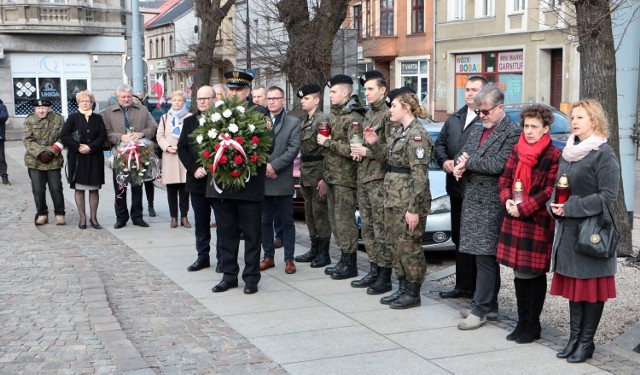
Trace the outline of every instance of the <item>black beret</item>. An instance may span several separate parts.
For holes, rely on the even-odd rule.
[[[352,85],[353,81],[351,77],[347,75],[340,74],[333,76],[327,83],[327,87],[331,87],[338,84],[347,84]]]
[[[315,93],[319,93],[322,90],[320,86],[316,84],[310,84],[302,87],[298,90],[297,95],[300,99],[307,95]]]
[[[31,103],[33,107],[39,107],[43,106],[47,107],[51,107],[52,105],[51,101],[44,99],[33,99]]]
[[[398,88],[390,91],[388,95],[385,100],[386,103],[388,107],[391,107],[391,104],[394,99],[398,96],[402,94],[407,93],[415,94],[415,91],[409,87],[405,86],[404,87]]]
[[[245,72],[236,70],[232,71],[229,71],[223,74],[226,79],[226,83],[228,87],[233,88],[242,88],[249,87],[253,79],[253,76]]]
[[[364,86],[364,84],[368,81],[372,79],[378,78],[385,79],[384,75],[380,72],[376,70],[372,70],[366,72],[359,77],[359,79],[360,85]]]

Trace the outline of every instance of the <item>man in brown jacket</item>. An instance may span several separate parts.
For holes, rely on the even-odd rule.
[[[117,103],[108,107],[103,113],[103,119],[106,127],[109,142],[115,146],[120,143],[139,139],[150,138],[156,133],[157,124],[146,108],[140,104],[133,103],[133,89],[129,86],[124,84],[119,86],[116,91]],[[130,215],[126,205],[126,186],[121,186],[116,181],[116,172],[114,169],[113,176],[115,195],[115,202],[116,222],[113,228],[118,229],[124,227],[130,217],[134,225],[145,227],[149,226],[143,219],[142,186],[131,186],[132,200]]]

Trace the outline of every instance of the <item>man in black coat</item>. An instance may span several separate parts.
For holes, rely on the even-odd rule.
[[[469,78],[465,86],[465,105],[459,110],[451,115],[444,125],[435,143],[435,158],[440,167],[447,173],[446,180],[446,188],[451,204],[451,217],[452,239],[456,246],[456,284],[453,290],[440,292],[442,298],[472,297],[475,290],[476,270],[474,256],[458,252],[460,236],[460,227],[463,196],[465,186],[463,178],[459,181],[453,176],[454,158],[465,144],[477,117],[474,111],[475,107],[474,98],[487,82],[483,77],[474,76]]]
[[[207,184],[207,171],[197,162],[199,154],[197,150],[195,140],[188,137],[199,125],[198,118],[214,101],[216,97],[215,92],[211,86],[203,86],[198,90],[196,99],[198,112],[184,120],[183,128],[178,143],[178,156],[187,171],[185,190],[190,194],[195,223],[196,248],[198,256],[195,262],[186,269],[191,272],[210,267],[210,250],[211,230],[210,226],[211,218],[211,208],[206,196]],[[216,272],[221,272],[220,254],[217,250],[216,255],[217,261]]]
[[[243,189],[237,190],[226,189],[219,192],[209,183],[206,194],[213,207],[217,225],[217,248],[221,255],[223,279],[211,289],[214,293],[223,292],[238,286],[238,279],[239,267],[237,258],[238,256],[240,237],[242,233],[245,245],[244,259],[245,265],[242,275],[245,285],[244,294],[252,294],[258,292],[258,283],[261,277],[259,268],[261,249],[261,207],[264,196],[265,188],[266,164],[257,168],[257,175],[251,177]],[[250,85],[253,77],[245,72],[235,71],[225,73],[230,96],[235,96],[246,106],[268,116],[267,110],[263,107],[255,105],[247,100],[250,92]]]
[[[6,123],[9,117],[7,108],[4,104],[2,100],[0,100],[0,177],[1,175],[3,185],[9,186],[11,185],[8,178],[7,167],[4,148],[5,144]]]

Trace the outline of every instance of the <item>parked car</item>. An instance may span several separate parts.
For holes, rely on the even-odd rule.
[[[293,175],[294,179],[294,185],[295,189],[293,197],[293,206],[294,214],[304,215],[304,199],[301,191],[300,178],[300,167],[301,159],[300,154],[294,159]]]
[[[551,125],[551,129],[550,134],[553,144],[561,150],[565,147],[567,139],[571,132],[570,122],[567,115],[557,109],[543,104],[539,104],[549,108],[552,112],[554,117],[554,121]],[[518,124],[522,123],[520,114],[523,108],[530,104],[522,103],[520,104],[509,104],[505,105],[505,112],[512,120]]]

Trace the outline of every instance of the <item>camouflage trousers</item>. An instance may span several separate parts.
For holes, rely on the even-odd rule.
[[[331,228],[337,244],[344,253],[351,253],[357,251],[357,246],[358,230],[355,217],[356,203],[356,191],[354,188],[338,185],[328,184],[329,187],[327,195],[328,209]]]
[[[331,229],[328,211],[327,196],[321,197],[319,195],[316,187],[301,187],[301,189],[304,200],[305,219],[310,237],[326,238],[330,238],[331,234]]]
[[[400,278],[405,277],[409,282],[416,283],[423,283],[426,273],[426,260],[421,245],[426,223],[426,217],[420,217],[419,221],[416,227],[413,231],[409,231],[406,221],[405,216],[406,211],[398,208],[385,208],[386,238],[386,243],[393,255],[393,267],[397,277]]]
[[[374,180],[369,182],[358,185],[357,194],[359,211],[362,221],[361,233],[370,262],[382,267],[388,268],[392,267],[392,253],[385,245],[385,233],[384,202],[385,194],[383,186],[383,180]]]

